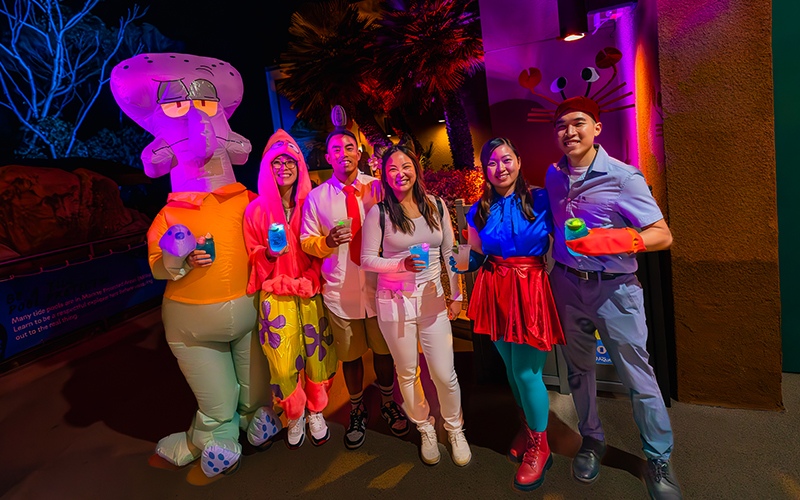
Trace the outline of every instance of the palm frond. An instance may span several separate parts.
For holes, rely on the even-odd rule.
[[[278,91],[288,98],[302,119],[324,119],[334,104],[352,106],[364,99],[361,76],[372,61],[371,53],[372,37],[376,26],[372,20],[360,15],[356,6],[345,0],[331,0],[321,3],[306,4],[303,9],[292,15],[289,33],[291,38],[287,49],[281,56],[281,65],[288,77],[278,82]]]

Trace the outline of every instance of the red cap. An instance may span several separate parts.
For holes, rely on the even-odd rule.
[[[565,100],[557,107],[554,113],[554,122],[558,120],[563,115],[570,112],[583,112],[591,116],[595,122],[599,122],[599,118],[600,112],[598,104],[593,100],[584,96],[577,96]]]

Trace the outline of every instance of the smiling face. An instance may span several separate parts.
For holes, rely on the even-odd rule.
[[[298,175],[298,165],[296,160],[292,157],[286,154],[282,154],[272,160],[271,164],[272,170],[276,183],[279,187],[291,186],[297,181]]]
[[[565,114],[558,118],[555,124],[555,135],[558,146],[568,158],[571,166],[588,166],[592,159],[594,150],[593,146],[595,137],[599,135],[602,129],[602,124],[593,120],[588,114],[580,111],[573,111]]]
[[[357,174],[357,168],[361,155],[356,142],[352,137],[344,134],[339,134],[334,136],[328,141],[326,159],[332,166],[334,174],[341,182],[348,184],[354,180]]]
[[[520,160],[511,147],[505,144],[502,144],[492,151],[485,166],[486,168],[487,179],[499,194],[503,194],[512,191],[520,172]]]
[[[401,151],[395,151],[388,159],[385,164],[383,173],[386,179],[386,183],[398,199],[403,199],[413,188],[417,178],[417,174],[414,163],[410,157]]]

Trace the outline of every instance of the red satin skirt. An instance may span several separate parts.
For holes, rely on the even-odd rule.
[[[489,335],[493,341],[498,339],[512,343],[527,344],[543,351],[551,351],[553,344],[565,344],[565,340],[557,312],[543,258],[539,257],[511,257],[506,259],[496,256],[490,255],[477,275],[467,313],[468,317],[474,321],[473,332]]]

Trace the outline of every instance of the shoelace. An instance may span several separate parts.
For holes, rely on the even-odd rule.
[[[653,478],[655,482],[660,482],[663,477],[665,476],[666,472],[667,463],[659,460],[654,460],[650,462],[650,467],[653,472]]]
[[[392,420],[400,419],[401,417],[400,413],[397,408],[395,404],[387,403],[387,405],[385,405],[386,410],[389,414]]]
[[[322,416],[319,414],[309,414],[308,418],[308,422],[311,429],[315,431],[317,430],[321,430],[323,426]]]
[[[450,439],[452,444],[456,445],[462,442],[466,445],[466,439],[464,434],[463,429],[459,431],[456,431],[450,434]]]
[[[293,435],[297,435],[301,433],[304,424],[303,419],[298,419],[290,421],[289,429],[289,433]]]
[[[361,418],[362,413],[359,409],[358,411],[352,411],[350,415],[350,428],[359,427],[356,429],[360,431],[364,424],[363,418]],[[360,423],[358,422],[360,419]],[[357,427],[357,423],[359,424]]]
[[[432,427],[428,428],[426,428],[422,429],[422,431],[421,436],[427,438],[430,442],[434,443],[437,442],[437,438],[435,429]]]
[[[523,456],[523,463],[526,463],[532,466],[535,466],[538,460],[539,455],[538,451],[541,445],[541,435],[537,435],[532,438],[533,446],[527,449]]]

